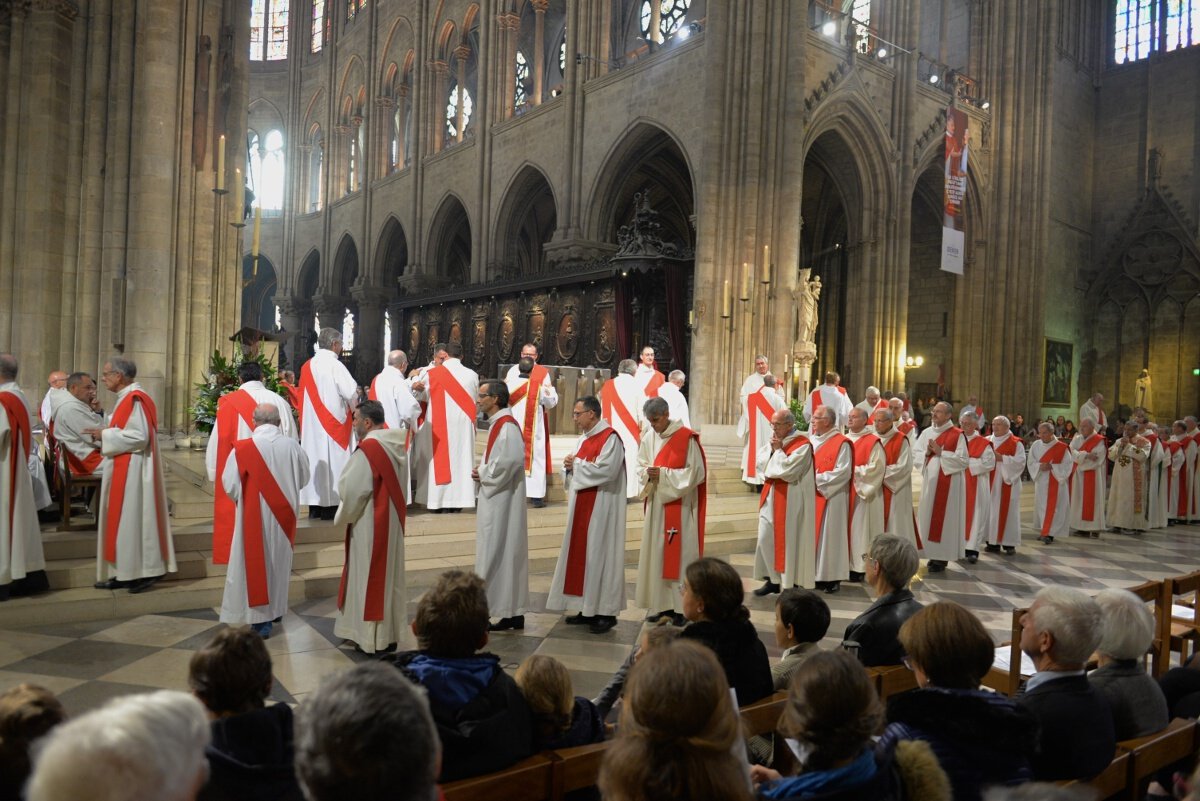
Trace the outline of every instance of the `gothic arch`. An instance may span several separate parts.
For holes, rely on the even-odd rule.
[[[380,52],[381,75],[383,79],[381,86],[389,85],[386,74],[390,64],[400,63],[402,53],[412,50],[412,44],[415,40],[414,27],[408,17],[402,15],[395,18],[389,28],[383,48]]]
[[[307,105],[304,118],[306,122],[305,127],[310,130],[313,124],[319,124],[323,117],[324,105],[323,101],[325,91],[323,87],[318,89],[314,92]]]
[[[273,128],[284,130],[284,116],[274,102],[262,97],[258,97],[250,101],[247,112],[248,126],[259,129],[262,133]]]
[[[330,289],[335,296],[349,298],[350,290],[358,276],[360,270],[358,249],[353,237],[348,231],[342,235],[336,250],[329,282]]]
[[[489,277],[512,277],[540,273],[544,262],[542,249],[556,230],[558,203],[552,187],[544,171],[527,161],[516,172],[504,192],[493,229],[494,237],[492,252],[496,254],[498,274]]]
[[[858,169],[864,202],[885,203],[896,194],[893,162],[894,145],[869,101],[848,89],[837,91],[819,107],[807,128],[804,149],[806,156],[814,144],[830,131],[836,131],[852,153]]]
[[[438,206],[438,210],[433,217],[427,242],[427,253],[431,256],[435,275],[449,282],[451,286],[465,285],[471,280],[472,248],[472,225],[464,204],[455,193],[448,192]]]
[[[365,70],[362,60],[356,55],[352,55],[348,60],[346,65],[342,72],[342,78],[339,85],[338,98],[352,96],[359,88],[365,85]]]
[[[403,227],[395,216],[389,215],[381,229],[375,250],[375,258],[374,275],[377,281],[388,288],[390,296],[397,285],[397,279],[404,275],[408,264],[409,252],[408,241]]]
[[[294,294],[298,299],[310,300],[318,293],[320,284],[320,252],[314,247],[305,256],[301,263],[300,269],[297,273]]]
[[[275,306],[273,298],[277,293],[277,274],[273,263],[263,252],[258,256],[256,268],[254,257],[247,252],[243,258],[241,325],[255,327],[269,332],[275,329]]]

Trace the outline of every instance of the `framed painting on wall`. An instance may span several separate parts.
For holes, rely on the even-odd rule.
[[[1071,383],[1073,363],[1073,343],[1046,338],[1044,352],[1043,392],[1042,405],[1046,407],[1069,407],[1071,403]]]

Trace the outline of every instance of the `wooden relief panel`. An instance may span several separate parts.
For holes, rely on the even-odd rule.
[[[510,363],[513,359],[516,329],[512,306],[506,305],[501,315],[496,334],[498,363]]]
[[[574,307],[569,305],[559,319],[555,340],[556,364],[572,364],[578,348],[579,338],[579,328]]]

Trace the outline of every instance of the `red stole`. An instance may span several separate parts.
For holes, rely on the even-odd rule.
[[[1176,472],[1173,466],[1173,455],[1186,448],[1185,443],[1168,439],[1164,444],[1172,454],[1172,466],[1168,467],[1174,476],[1172,480],[1178,480],[1177,494],[1176,519],[1184,519],[1187,514],[1187,468],[1186,461]]]
[[[567,555],[567,563],[565,571],[563,594],[582,597],[586,570],[588,538],[588,531],[599,487],[590,487],[576,491]],[[598,458],[604,447],[612,436],[620,437],[611,426],[602,431],[585,438],[575,455],[576,459],[593,462]],[[609,386],[611,382],[606,382],[605,387]]]
[[[350,447],[352,431],[352,416],[347,409],[344,420],[339,421],[335,415],[325,406],[321,399],[311,372],[311,361],[305,363],[301,369],[299,388],[302,396],[307,396],[311,403],[320,424],[327,434],[338,446],[344,450]],[[300,414],[300,426],[303,437],[304,425],[303,403],[298,407]]]
[[[1057,479],[1051,474],[1048,480],[1048,496],[1046,509],[1041,528],[1041,535],[1047,536],[1052,525],[1056,510],[1058,495]],[[1061,463],[1069,449],[1067,445],[1060,441],[1055,441],[1039,459],[1039,463],[1045,465]]]
[[[371,469],[373,486],[373,537],[363,613],[363,621],[380,621],[384,620],[386,574],[388,565],[390,522],[389,507],[395,507],[403,535],[406,518],[406,504],[405,497],[396,473],[395,464],[382,445],[373,439],[364,439],[359,446]],[[338,594],[338,610],[344,610],[350,557],[350,544],[354,526],[350,524],[346,528],[345,559]]]
[[[254,429],[253,414],[258,401],[247,391],[238,389],[221,397],[218,401],[216,419],[218,435],[216,461],[216,478],[214,490],[213,553],[213,564],[228,564],[235,525],[236,503],[226,494],[222,480],[223,472],[229,456],[239,438],[239,419],[244,421],[250,429]]]
[[[302,391],[295,386],[287,382],[280,381],[279,385],[286,393],[286,398],[291,406],[299,411],[302,407]]]
[[[775,549],[775,561],[774,568],[776,572],[782,573],[786,566],[786,517],[789,482],[778,478],[767,478],[764,484],[760,499],[760,508],[765,504],[769,493],[773,490],[772,520]],[[789,456],[802,446],[811,444],[805,435],[797,433],[792,440],[781,446],[785,456]]]
[[[966,516],[964,538],[968,540],[972,529],[978,480],[978,476],[971,474],[969,468],[966,472]],[[983,454],[992,444],[984,437],[978,434],[973,438],[968,440],[967,445],[969,458],[981,458]],[[992,472],[994,476],[995,469]]]
[[[527,475],[532,472],[535,428],[539,410],[544,431],[547,417],[540,405],[541,388],[548,375],[547,369],[535,363],[527,380],[510,393],[509,400],[510,407],[527,398],[521,423],[525,442],[524,468]],[[548,431],[545,431],[545,470],[548,476],[553,472],[550,456],[550,443]]]
[[[665,383],[665,376],[659,371],[655,370],[649,379],[644,390],[644,394],[648,397],[657,397],[659,388]]]
[[[27,471],[27,463],[32,441],[32,430],[29,412],[21,398],[13,392],[0,392],[0,404],[7,413],[9,424],[11,429],[9,461],[10,461],[9,516],[8,524],[11,544],[14,532],[13,525],[16,503],[17,476],[23,471]]]
[[[946,505],[952,481],[952,477],[941,470],[939,465],[929,531],[926,538],[932,542],[941,542],[945,521]],[[955,451],[962,433],[961,429],[952,425],[934,440],[946,451]],[[925,460],[927,464],[935,456],[926,450]]]
[[[368,400],[375,401],[379,401],[377,390],[377,382],[379,377],[378,375],[372,379],[372,380],[367,393]],[[390,426],[385,422],[380,427],[387,430]]]
[[[896,427],[900,434],[906,437],[915,428],[916,424],[914,420],[905,420],[898,423]]]
[[[156,408],[148,395],[140,390],[132,390],[119,402],[113,412],[110,424],[112,428],[122,428],[128,423],[133,411],[135,402],[141,402],[149,433],[149,448],[156,467],[154,478],[156,515],[160,552],[165,562],[168,554],[166,512],[161,500],[165,493],[160,485],[161,475],[158,470],[157,425]],[[103,557],[106,562],[115,563],[117,539],[132,454],[127,452],[112,457],[113,467],[110,479],[112,483],[105,523]]]
[[[875,416],[876,413],[881,410],[886,410],[890,408],[888,401],[881,399],[872,409],[868,417],[868,423],[873,425]]]
[[[91,476],[95,471],[103,462],[103,457],[99,450],[92,450],[86,458],[81,460],[76,456],[64,445],[62,445],[62,451],[66,459],[69,468],[73,476]]]
[[[633,413],[620,398],[614,378],[605,382],[601,389],[600,396],[602,407],[602,417],[614,429],[617,417],[631,433],[635,442],[640,444],[640,428]]]
[[[473,427],[476,414],[475,399],[464,389],[452,372],[443,364],[429,370],[426,377],[431,411],[432,437],[432,447],[435,483],[440,486],[452,483],[450,456],[450,445],[447,412],[447,395],[472,421]]]
[[[493,420],[489,432],[485,450],[484,463],[490,461],[490,455],[494,444],[502,428],[508,424],[519,426],[516,420],[511,414],[498,416]]]
[[[847,437],[839,433],[835,433],[818,448],[814,445],[814,474],[827,472],[835,468],[842,446],[851,443]],[[816,543],[819,549],[822,532],[827,500],[819,490],[815,493],[815,503]],[[849,537],[849,518],[846,532]]]
[[[1097,473],[1105,467],[1102,462],[1098,469],[1082,470],[1083,493],[1082,506],[1082,520],[1094,521],[1094,513],[1097,479]],[[1094,434],[1081,445],[1080,452],[1092,451],[1097,445],[1102,445],[1107,441],[1102,434]]]
[[[1012,490],[1012,485],[1006,482],[1001,478],[1001,491],[998,524],[998,533],[997,544],[1003,542],[1009,512]],[[997,465],[990,478],[990,482],[994,485],[997,476],[1000,472],[1001,458],[1015,456],[1017,449],[1017,438],[1010,434],[1006,440],[998,446],[993,445],[997,458]]]
[[[747,476],[751,478],[757,477],[757,436],[758,418],[760,414],[767,419],[768,423],[775,409],[765,397],[763,393],[767,391],[775,392],[774,388],[764,386],[747,396],[747,411],[749,429],[745,471]]]
[[[257,446],[250,437],[233,443],[242,486],[243,514],[243,540],[248,606],[253,607],[266,605],[270,603],[266,568],[262,513],[260,501],[266,501],[269,509],[282,528],[290,543],[294,546],[297,521],[295,510],[283,492]]]
[[[906,435],[898,431],[883,445],[887,465],[895,465],[899,460],[903,443],[907,441]],[[884,527],[887,531],[890,516],[890,507],[894,493],[887,485],[886,480],[883,485],[884,513]]]
[[[683,498],[663,504],[664,513],[663,532],[664,542],[662,579],[679,580],[682,544],[682,508]],[[682,426],[667,441],[657,454],[654,463],[655,467],[670,469],[681,469],[685,467],[689,443],[694,437],[699,447],[699,434]],[[707,494],[707,471],[706,458],[701,446],[701,458],[705,466],[706,476],[697,489],[697,517],[699,552],[703,557]]]

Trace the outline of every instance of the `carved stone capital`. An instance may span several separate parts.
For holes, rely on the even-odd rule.
[[[347,299],[341,296],[329,295],[317,295],[312,298],[312,307],[316,314],[323,316],[336,314],[339,317],[344,314],[347,306]]]
[[[415,295],[448,287],[451,282],[449,278],[418,273],[408,273],[396,279],[401,295]],[[408,269],[412,269],[415,265],[408,265]]]
[[[427,63],[429,68],[434,75],[445,77],[449,72],[449,66],[448,62],[440,60],[431,60]]]
[[[352,127],[356,129],[361,127],[364,121],[364,117],[360,115],[356,115],[351,117],[351,121]]]
[[[397,99],[406,100],[409,96],[411,92],[411,87],[407,84],[400,84],[397,88]]]
[[[384,287],[374,284],[363,284],[352,287],[350,294],[359,307],[360,311],[367,309],[382,309],[390,300],[391,293]]]
[[[292,317],[299,316],[310,308],[310,304],[307,300],[288,295],[273,296],[272,301],[280,310],[281,316],[286,317],[290,316]]]
[[[459,45],[453,50],[453,54],[460,63],[465,63],[469,58],[472,52],[470,47],[466,45]]]
[[[33,0],[32,5],[33,9],[39,11],[49,11],[55,13],[66,21],[73,22],[79,15],[79,9],[77,3],[73,0]],[[24,5],[27,12],[30,6],[29,0],[20,1],[15,5]]]
[[[580,239],[571,239],[547,243],[544,247],[547,266],[554,266],[570,262],[584,262],[611,258],[617,252],[617,247],[613,244]]]
[[[534,9],[536,13],[543,14],[548,10],[549,0],[530,0],[530,4]]]
[[[380,96],[374,99],[376,107],[387,110],[395,108],[396,104],[396,100],[394,98],[386,96]]]
[[[336,125],[333,130],[335,134],[342,137],[346,137],[350,135],[351,131],[351,126],[345,125]]]
[[[497,22],[498,26],[501,31],[519,31],[520,19],[519,15],[512,13],[505,13],[497,16]]]

